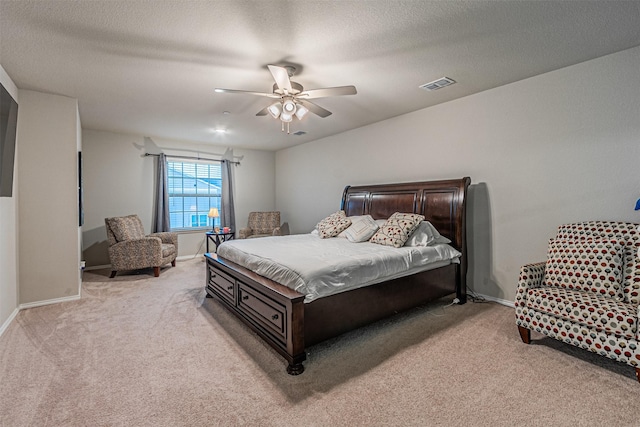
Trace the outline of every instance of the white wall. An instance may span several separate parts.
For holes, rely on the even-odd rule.
[[[471,177],[468,218],[470,259],[469,286],[476,292],[513,302],[520,265],[545,259],[547,242],[561,223],[589,220],[621,220],[640,222],[640,213],[633,211],[640,189],[640,47],[597,59],[303,145],[279,151],[276,156],[276,207],[288,216],[293,232],[309,232],[322,217],[338,209],[343,187],[349,185]]]
[[[76,99],[26,90],[19,90],[20,102],[18,120],[18,178],[20,303],[30,305],[76,298],[80,297],[80,286],[78,238],[78,147],[78,132],[79,126],[78,103]]]
[[[144,157],[145,152],[218,159],[231,156],[242,165],[233,168],[235,181],[235,207],[237,228],[246,226],[249,211],[257,210],[275,210],[275,154],[267,151],[228,149],[224,146],[162,139],[83,129],[84,188],[85,224],[83,230],[83,257],[88,267],[109,265],[104,218],[138,213],[148,234],[151,230],[153,219],[156,157]],[[180,232],[179,237],[179,257],[192,256],[205,251],[204,232]]]
[[[17,233],[17,177],[16,170],[18,166],[17,155],[14,165],[14,175],[12,197],[0,197],[0,320],[0,335],[17,312],[18,304],[18,275],[17,254],[18,250]],[[19,102],[17,87],[0,64],[0,82],[14,99]]]

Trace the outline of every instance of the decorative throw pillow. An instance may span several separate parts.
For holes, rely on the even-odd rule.
[[[138,239],[145,237],[141,221],[137,215],[130,215],[123,217],[114,217],[109,220],[109,225],[115,237],[117,242],[129,240]]]
[[[323,226],[327,224],[331,221],[334,221],[341,218],[346,218],[346,213],[342,210],[341,210],[331,214],[322,220],[316,225],[316,229],[320,229]]]
[[[408,247],[428,246],[443,243],[450,244],[451,240],[441,235],[435,227],[428,221],[422,221],[411,235],[404,245]]]
[[[328,238],[337,236],[341,232],[347,228],[351,225],[351,220],[347,218],[344,211],[338,211],[321,220],[316,227],[321,238]]]
[[[373,243],[390,246],[398,248],[404,245],[413,231],[417,228],[420,222],[425,219],[423,215],[408,213],[403,213],[395,212],[373,236],[370,240]]]
[[[582,241],[550,240],[544,274],[544,283],[549,286],[555,286],[573,290],[590,291],[600,295],[613,297],[623,299],[623,290],[621,286],[622,274],[622,245],[616,240]]]
[[[350,228],[352,226],[358,221],[363,218],[367,217],[373,220],[373,218],[369,215],[357,215],[353,216],[348,216],[347,218],[352,221],[351,222]],[[340,233],[339,233],[337,237],[344,238],[346,238],[346,230],[345,230]]]
[[[368,241],[379,228],[371,216],[367,215],[358,218],[357,220],[352,219],[352,223],[347,229],[342,232],[348,240],[355,243]]]

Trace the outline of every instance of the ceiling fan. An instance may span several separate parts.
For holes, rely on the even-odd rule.
[[[345,86],[315,89],[305,91],[302,85],[290,80],[296,69],[292,66],[267,65],[275,81],[272,93],[216,88],[214,92],[223,93],[237,93],[254,95],[277,99],[277,101],[259,111],[256,116],[264,116],[269,114],[273,117],[281,120],[283,133],[285,129],[285,122],[287,134],[289,133],[289,125],[292,121],[294,116],[300,121],[309,111],[323,118],[327,117],[333,113],[308,100],[318,98],[357,94],[355,86]]]

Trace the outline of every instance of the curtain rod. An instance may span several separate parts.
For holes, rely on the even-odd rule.
[[[182,156],[166,155],[167,157],[172,158],[182,159],[197,160],[203,160],[217,162],[221,162],[224,160],[218,159],[212,159],[199,157],[187,156]],[[240,162],[236,161],[231,161],[227,160],[230,164],[240,165]],[[145,157],[148,156],[159,156],[159,154],[157,154],[145,153]]]

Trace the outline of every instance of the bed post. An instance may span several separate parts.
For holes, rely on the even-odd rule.
[[[348,191],[351,186],[350,185],[346,185],[344,189],[340,205],[340,210],[345,210],[345,204]]]
[[[457,284],[456,296],[459,300],[459,304],[465,304],[467,300],[467,272],[468,254],[466,234],[466,205],[468,188],[471,180],[470,177],[463,177],[461,185],[461,194],[459,195],[460,199],[458,203],[460,219],[459,222],[461,229],[457,231],[461,234],[461,247],[460,247],[462,254],[458,271]]]

